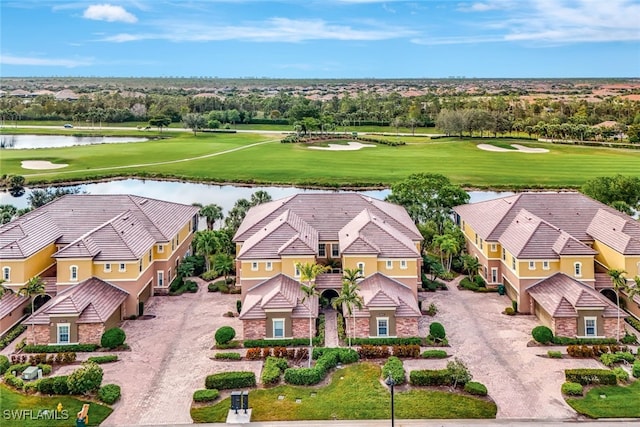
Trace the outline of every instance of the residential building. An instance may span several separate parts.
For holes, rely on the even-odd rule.
[[[308,319],[318,317],[318,299],[305,300],[300,287],[300,272],[296,267],[297,263],[316,263],[328,266],[329,270],[316,279],[316,287],[327,300],[337,297],[342,287],[342,269],[359,269],[364,278],[360,283],[360,292],[364,299],[365,306],[355,314],[358,319],[357,335],[362,337],[377,336],[417,336],[420,313],[417,302],[417,291],[421,278],[421,235],[403,207],[354,193],[336,193],[332,194],[300,194],[259,205],[250,209],[233,239],[237,247],[236,270],[236,283],[242,290],[243,303],[241,315],[245,339],[308,337]]]
[[[65,195],[0,227],[0,272],[7,286],[17,292],[33,276],[41,276],[46,282],[46,296],[37,298],[51,298],[36,315],[26,320],[26,324],[38,324],[46,313],[52,313],[49,320],[51,342],[59,342],[60,337],[79,337],[79,342],[88,342],[87,337],[76,331],[61,334],[55,333],[57,323],[77,324],[68,320],[83,315],[85,307],[75,303],[77,295],[98,297],[114,292],[121,296],[127,294],[120,307],[114,307],[112,312],[104,314],[102,306],[89,307],[95,312],[89,318],[103,320],[103,324],[113,324],[112,320],[142,313],[144,304],[153,294],[166,294],[180,260],[189,253],[193,234],[197,227],[198,207],[130,195]],[[47,334],[36,334],[39,340]],[[116,290],[105,291],[110,287]]]
[[[481,273],[490,286],[504,285],[507,295],[517,303],[518,311],[524,313],[534,313],[557,334],[573,336],[616,336],[616,323],[609,320],[612,316],[617,318],[617,308],[603,295],[611,292],[612,283],[606,272],[612,268],[624,268],[631,277],[640,273],[640,225],[632,218],[610,207],[579,193],[562,192],[558,193],[522,193],[493,200],[454,207],[457,223],[465,234],[467,252],[477,258],[482,266]],[[637,306],[640,302],[639,297],[628,305]]]

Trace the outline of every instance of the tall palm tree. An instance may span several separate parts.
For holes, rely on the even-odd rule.
[[[617,315],[617,329],[616,334],[618,342],[620,339],[620,295],[619,297],[620,292],[626,289],[627,285],[625,276],[626,272],[625,270],[617,269],[609,269],[607,273],[610,278],[612,282],[613,288],[616,294],[617,306],[618,310]]]
[[[213,268],[217,273],[223,275],[226,283],[228,279],[229,274],[234,270],[234,264],[233,257],[227,254],[223,253],[216,253],[213,257]]]
[[[210,255],[217,251],[218,246],[218,242],[215,233],[211,230],[204,230],[196,233],[194,237],[194,246],[196,254],[203,256],[205,259],[205,267],[206,271],[210,271]]]
[[[481,267],[481,264],[477,258],[468,254],[463,256],[463,268],[467,273],[470,280],[472,280],[478,273]]]
[[[7,286],[6,286],[2,284],[6,281],[4,279],[0,279],[0,298],[1,298],[6,294],[10,294],[14,293],[13,289]]]
[[[313,348],[312,337],[313,339],[312,324],[313,318],[312,313],[311,300],[315,297],[320,296],[316,286],[315,280],[317,276],[327,271],[327,267],[316,263],[305,263],[303,264],[298,262],[295,266],[300,272],[301,289],[305,296],[303,297],[302,301],[303,305],[307,301],[307,307],[309,314],[309,367],[311,367],[312,353]]]
[[[343,273],[343,285],[339,296],[333,300],[332,304],[335,309],[340,305],[346,307],[348,317],[352,317],[352,333],[348,335],[348,346],[351,347],[351,337],[355,335],[355,320],[353,317],[353,308],[355,305],[358,309],[362,309],[364,301],[362,297],[358,293],[359,288],[358,281],[363,278],[360,269],[350,269],[346,268]]]
[[[252,206],[254,206],[268,202],[272,201],[272,198],[270,194],[266,191],[262,190],[258,190],[251,195],[251,199],[250,202]]]
[[[31,314],[33,317],[34,311],[35,299],[40,295],[45,294],[45,282],[38,276],[34,276],[18,290],[18,295],[23,295],[27,297],[31,298]],[[35,333],[33,323],[32,324],[32,340],[35,345]]]
[[[202,206],[199,212],[199,215],[205,218],[207,225],[207,229],[212,230],[214,227],[217,220],[222,220],[224,216],[222,207],[216,204],[211,204],[204,206]]]

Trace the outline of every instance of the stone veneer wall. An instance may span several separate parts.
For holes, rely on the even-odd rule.
[[[50,344],[49,340],[50,336],[50,329],[48,325],[28,325],[26,340],[27,344],[31,344],[42,345]]]
[[[243,320],[243,339],[264,339],[266,334],[266,319],[253,319],[249,320]]]
[[[617,338],[617,332],[616,334],[617,324],[618,321],[616,316],[612,318],[606,317],[608,318],[603,318],[604,329],[604,333],[607,338]],[[625,327],[626,323],[623,316],[621,316],[620,321],[620,338],[624,337],[625,333]]]
[[[104,332],[104,324],[100,323],[93,323],[89,324],[78,324],[78,342],[84,344],[96,344],[100,345],[102,335]]]
[[[292,338],[309,338],[309,318],[292,318]],[[312,331],[315,337],[316,330],[315,325],[315,317],[312,321]]]
[[[577,333],[577,318],[553,318],[552,327],[554,335],[558,336],[571,337],[575,337]]]
[[[364,318],[360,317],[355,317],[355,338],[369,338],[369,317]],[[346,323],[346,327],[350,334],[352,331],[352,318],[347,319],[345,318]]]
[[[413,337],[418,336],[418,317],[396,317],[396,337]]]

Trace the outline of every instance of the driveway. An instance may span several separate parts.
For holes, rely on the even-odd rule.
[[[440,322],[444,325],[451,347],[449,353],[465,362],[473,375],[474,379],[486,385],[490,395],[498,406],[497,418],[552,419],[576,419],[577,415],[563,400],[560,390],[561,385],[564,381],[564,370],[568,368],[602,368],[601,364],[593,359],[550,359],[543,357],[549,349],[566,351],[564,347],[526,347],[531,338],[531,330],[540,324],[533,315],[506,316],[500,313],[512,303],[507,296],[500,296],[496,293],[482,294],[464,290],[458,290],[456,284],[449,284],[449,291],[421,294],[426,300],[426,305],[434,301],[439,311],[435,317],[427,320]]]

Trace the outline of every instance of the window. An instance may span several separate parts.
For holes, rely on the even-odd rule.
[[[585,326],[585,336],[592,337],[597,336],[596,318],[594,317],[586,317],[584,318]]]
[[[163,253],[164,251],[164,245],[158,245],[157,250],[158,253]]]
[[[491,271],[491,277],[492,283],[497,283],[498,281],[498,269],[496,268],[492,268]]]
[[[162,271],[158,271],[157,274],[157,286],[159,287],[163,287],[164,285],[164,272]]]
[[[168,270],[168,273],[167,275],[169,282],[172,278],[172,271],[170,267]]]
[[[482,251],[483,247],[483,240],[484,239],[480,238],[480,248]]]
[[[400,268],[403,269],[407,269],[407,261],[405,260],[401,260],[400,263]]]
[[[543,261],[543,269],[545,270],[549,270],[550,266],[549,268],[549,261]]]
[[[271,271],[273,270],[273,266],[271,261],[267,261],[266,264],[266,271]]]
[[[296,262],[294,265],[294,277],[300,277],[301,273],[299,267],[299,266]]]
[[[515,257],[512,257],[512,269],[515,270],[516,270],[516,261]]]
[[[273,319],[273,338],[283,338],[285,337],[284,324],[284,319]]]
[[[365,276],[365,263],[361,262],[358,262],[357,264],[357,268],[362,276]]]
[[[139,262],[139,272],[142,272],[143,268],[143,263],[141,259]]]
[[[490,245],[490,249],[492,252],[496,252],[497,250],[497,244],[493,243]]]
[[[252,262],[251,265],[251,270],[254,271],[258,271],[258,262]]]
[[[150,250],[148,254],[148,262],[151,262],[152,260],[152,251]]]
[[[179,239],[179,233],[176,237],[176,245],[179,245],[180,240]]]
[[[58,344],[68,344],[70,341],[70,324],[68,323],[61,323],[57,324],[57,336]]]
[[[581,277],[582,275],[582,264],[579,262],[575,262],[574,265],[574,273],[575,277]]]
[[[528,266],[529,266],[529,270],[534,270],[536,269],[535,265],[535,261],[529,261]]]
[[[377,318],[377,335],[381,337],[384,337],[389,336],[389,329],[388,327],[389,319],[385,317],[386,318]]]
[[[8,282],[10,281],[11,273],[10,275],[11,269],[10,267],[4,267],[3,270],[3,274],[2,276],[4,281]]]
[[[171,245],[171,250],[174,251],[175,247],[175,242],[172,238]]]
[[[326,257],[326,245],[323,243],[322,243],[318,245],[318,249],[319,257],[323,258]]]
[[[77,281],[78,279],[78,267],[76,266],[71,266],[70,269],[70,280],[73,281]]]
[[[478,239],[478,235],[479,234],[475,233],[475,245],[477,246],[479,242]]]
[[[104,272],[111,272],[111,264],[109,263],[105,263],[104,268]]]
[[[332,257],[339,257],[339,245],[337,244],[332,244]]]
[[[126,270],[126,264],[124,263],[120,263],[119,266],[119,271],[121,272],[125,272]]]
[[[391,260],[387,260],[386,263],[386,269],[392,269],[393,267],[393,261]]]
[[[505,260],[506,262],[506,251],[503,247],[502,252],[502,260]]]

